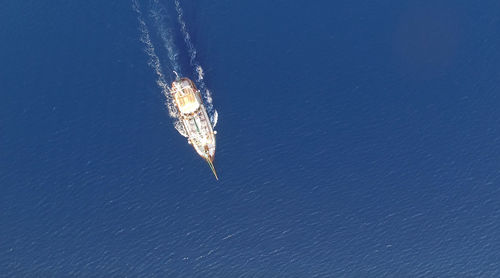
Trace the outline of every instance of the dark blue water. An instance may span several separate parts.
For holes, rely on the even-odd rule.
[[[219,112],[216,164],[221,181],[216,182],[206,164],[175,129],[140,36],[138,16],[130,1],[6,1],[0,10],[0,277],[500,277],[500,43],[500,1],[320,1],[182,1],[183,17],[212,95],[214,108]],[[196,79],[178,22],[174,2],[162,0],[164,27],[171,30],[183,75]],[[141,0],[140,7],[167,80],[171,81],[171,63],[151,14],[156,6]]]

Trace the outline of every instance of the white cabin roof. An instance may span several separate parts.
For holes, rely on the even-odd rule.
[[[181,113],[186,114],[187,114],[191,113],[195,111],[199,108],[200,104],[197,99],[193,92],[185,95],[175,94],[175,101],[176,101]]]
[[[180,81],[182,82],[174,82],[173,87],[174,94],[174,98],[179,109],[181,113],[185,114],[189,114],[195,112],[199,108],[201,104],[196,94],[195,88],[193,88],[189,82],[185,80]]]

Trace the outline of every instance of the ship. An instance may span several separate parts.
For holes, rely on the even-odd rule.
[[[216,179],[218,180],[217,173],[213,164],[216,147],[216,143],[215,136],[217,132],[214,130],[201,97],[200,92],[192,81],[188,78],[184,77],[180,77],[174,72],[177,76],[176,80],[172,82],[170,91],[174,100],[175,105],[177,109],[179,122],[182,126],[183,132],[188,139],[188,143],[192,145],[196,151],[209,165]]]

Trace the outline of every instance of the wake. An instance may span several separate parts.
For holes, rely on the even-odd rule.
[[[167,50],[167,54],[173,71],[180,72],[180,67],[178,61],[178,57],[179,55],[174,43],[173,39],[172,30],[168,28],[165,22],[166,18],[166,11],[164,5],[160,4],[158,0],[154,0],[151,7],[150,12],[151,17],[154,21],[154,24],[158,31],[158,34],[161,39],[163,43],[164,48]]]
[[[169,115],[171,118],[175,119],[174,126],[182,136],[188,136],[183,126],[177,118],[178,112],[173,102],[172,96],[166,80],[165,75],[162,70],[159,57],[156,53],[155,48],[151,40],[151,37],[149,31],[145,22],[141,11],[140,6],[137,0],[132,0],[132,6],[133,10],[137,13],[137,18],[139,23],[140,39],[145,45],[145,51],[149,58],[148,64],[155,72],[157,76],[156,84],[160,87],[162,93],[166,99],[166,105],[168,109]],[[176,59],[170,59],[171,63],[174,68],[179,63],[176,63]],[[174,51],[169,52],[169,58],[171,57],[175,58]]]
[[[166,97],[169,114],[172,118],[176,118],[177,112],[178,112],[176,108],[173,104],[173,100],[169,90],[168,84],[163,73],[158,55],[156,53],[155,48],[151,40],[150,34],[141,12],[139,4],[136,0],[132,0],[133,5],[132,6],[134,10],[138,15],[139,29],[141,34],[140,39],[145,45],[145,51],[149,58],[148,64],[155,72],[157,76],[157,84],[161,89],[164,96]]]

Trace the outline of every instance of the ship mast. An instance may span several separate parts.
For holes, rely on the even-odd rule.
[[[210,167],[216,179],[217,181],[218,179],[218,177],[216,171],[212,162],[210,159],[210,158],[207,157],[206,160]]]

